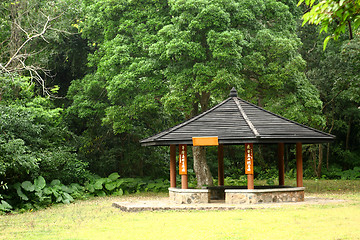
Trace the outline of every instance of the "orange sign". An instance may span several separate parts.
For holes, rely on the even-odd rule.
[[[187,145],[179,145],[179,174],[182,175],[186,175],[187,173]]]
[[[192,137],[193,145],[194,146],[218,146],[218,137]]]
[[[247,144],[245,144],[245,174],[249,174],[253,175],[254,174],[253,167],[253,144],[251,143]]]

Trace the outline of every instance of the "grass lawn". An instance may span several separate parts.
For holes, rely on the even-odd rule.
[[[317,181],[305,179],[304,184],[307,190],[306,196],[329,197],[349,200],[348,201],[335,204],[315,205],[287,205],[275,208],[223,211],[168,211],[129,213],[123,212],[111,206],[113,202],[131,200],[131,198],[159,198],[166,197],[166,194],[137,194],[128,196],[116,197],[95,198],[85,201],[80,201],[67,205],[57,205],[50,208],[34,212],[0,216],[0,239],[121,239],[270,239],[360,239],[360,181],[322,180]]]

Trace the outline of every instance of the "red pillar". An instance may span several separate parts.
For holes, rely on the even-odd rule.
[[[176,186],[176,146],[174,145],[170,145],[170,186],[171,188],[175,188]]]
[[[179,173],[181,176],[181,188],[184,189],[188,189],[188,184],[187,167],[187,145],[181,144],[183,145],[179,145]]]
[[[253,144],[251,143],[246,143],[245,146],[245,174],[247,174],[247,189],[254,189],[254,179],[253,160]]]
[[[296,143],[296,158],[297,176],[297,187],[303,187],[303,167],[302,150],[302,143]]]
[[[218,146],[218,186],[224,186],[224,160],[223,145],[221,144],[219,145]]]
[[[252,174],[248,174],[247,177],[247,189],[254,189],[254,175]]]
[[[285,179],[284,174],[284,143],[278,143],[278,161],[279,179],[279,184],[280,186],[284,186],[285,182],[284,177]]]
[[[188,189],[188,175],[186,174],[187,175],[183,174],[185,175],[181,175],[181,188],[184,189]]]

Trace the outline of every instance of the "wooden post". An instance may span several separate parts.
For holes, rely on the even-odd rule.
[[[170,186],[171,188],[175,188],[176,186],[176,145],[170,145]]]
[[[284,143],[278,143],[278,161],[279,179],[279,184],[280,186],[284,186],[285,182],[284,177],[284,147]]]
[[[302,143],[296,143],[296,158],[297,176],[297,187],[303,187],[303,170],[302,147]]]
[[[247,188],[250,189],[254,189],[254,180],[253,161],[253,144],[251,143],[246,143],[245,146],[245,174],[247,174]]]
[[[181,188],[184,189],[188,189],[188,175],[181,175]]]
[[[181,188],[184,189],[188,189],[188,185],[187,166],[187,145],[183,144],[182,144],[180,145],[179,146],[179,173],[181,176]]]
[[[218,186],[224,186],[224,151],[223,144],[219,144],[221,145],[218,145]]]
[[[247,177],[247,189],[254,189],[254,175],[252,174],[248,174]]]

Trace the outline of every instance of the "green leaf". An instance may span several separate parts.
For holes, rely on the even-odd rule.
[[[34,186],[37,191],[41,190],[42,189],[46,186],[46,182],[44,178],[41,176],[38,177],[38,178],[34,180]]]
[[[117,179],[116,182],[116,187],[122,186],[120,185],[125,182],[123,179]]]
[[[121,188],[119,189],[112,194],[114,196],[122,196],[124,193],[122,189]]]
[[[328,41],[333,37],[331,36],[327,36],[324,41],[323,51],[324,50],[325,51]]]
[[[113,173],[108,176],[109,180],[110,178],[113,182],[114,181],[120,177],[120,175],[116,172]]]
[[[101,179],[97,179],[94,185],[94,188],[97,190],[101,190],[103,187],[103,183],[107,181],[107,179],[105,178],[99,178]]]
[[[29,181],[24,181],[21,185],[23,189],[27,191],[32,192],[35,190],[35,186]]]
[[[103,188],[102,183],[101,181],[96,181],[94,185],[93,184],[94,189],[99,190],[101,190]]]
[[[86,186],[86,190],[87,190],[92,193],[94,193],[95,190],[94,185],[90,184],[89,184],[87,185]]]
[[[106,183],[105,186],[106,189],[110,191],[114,190],[116,187],[116,182],[109,182],[111,183]]]
[[[61,195],[58,195],[58,197],[56,197],[56,202],[62,202],[63,199]]]
[[[61,190],[64,192],[69,193],[73,193],[73,190],[67,186],[63,185],[61,185]]]
[[[360,17],[356,18],[356,20],[354,22],[354,29],[357,29],[360,25]]]
[[[62,194],[63,198],[63,201],[62,199],[63,203],[67,203],[66,204],[71,202],[75,200],[73,198],[70,194],[66,193],[64,193]]]
[[[46,187],[47,188],[44,188],[43,192],[47,195],[53,194],[52,193],[52,192],[50,188]]]
[[[30,199],[22,192],[21,188],[18,188],[17,191],[18,196],[19,196],[22,200],[27,201]]]
[[[56,185],[60,185],[61,184],[60,180],[57,179],[53,180],[50,184],[50,185],[55,186]]]
[[[12,209],[12,206],[4,200],[1,200],[0,209],[0,211],[8,211]]]
[[[95,194],[97,194],[97,196],[104,197],[106,196],[106,193],[103,191],[99,191]]]

